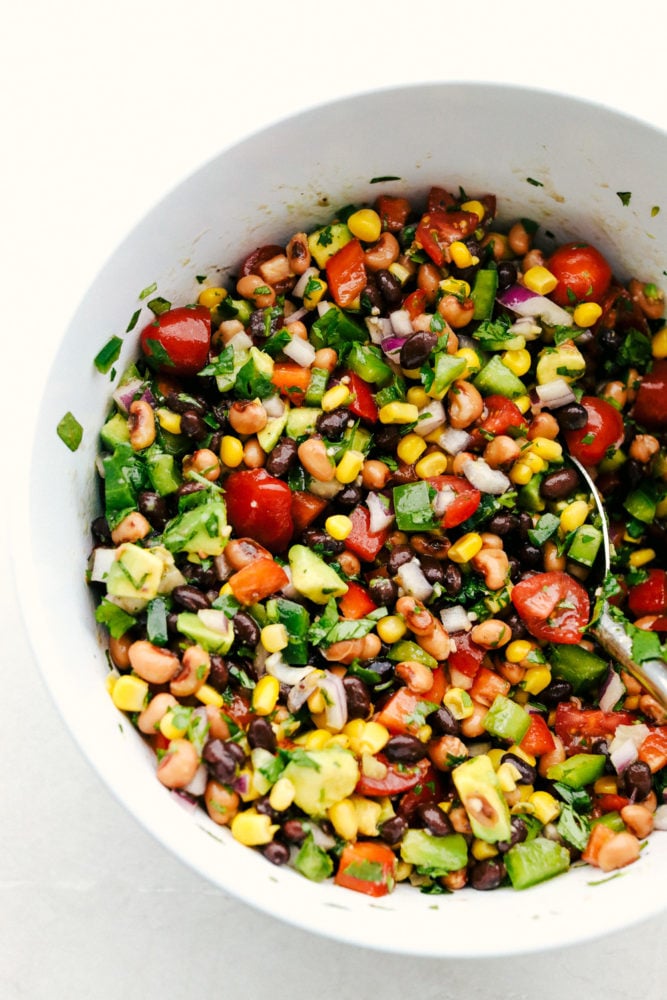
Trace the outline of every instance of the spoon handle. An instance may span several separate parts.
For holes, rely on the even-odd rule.
[[[592,630],[601,646],[644,686],[648,692],[667,708],[667,663],[661,659],[650,660],[637,664],[632,656],[632,641],[621,623],[614,619],[609,612],[608,606],[605,602],[596,624]]]

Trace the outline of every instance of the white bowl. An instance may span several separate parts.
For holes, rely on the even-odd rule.
[[[156,780],[153,758],[106,694],[107,660],[93,620],[93,604],[84,579],[96,490],[94,466],[98,431],[108,406],[111,382],[93,368],[93,356],[111,333],[123,333],[145,287],[157,282],[158,293],[171,301],[192,301],[198,289],[196,275],[232,271],[245,251],[329,219],[334,208],[353,202],[374,200],[379,191],[425,193],[432,184],[498,194],[501,217],[529,216],[549,228],[559,240],[586,236],[606,253],[619,275],[661,282],[667,246],[667,135],[614,111],[556,94],[493,85],[433,84],[370,93],[313,109],[270,127],[225,151],[186,180],[143,219],[108,262],[85,297],[64,337],[41,406],[22,516],[26,524],[15,529],[24,550],[16,564],[21,599],[39,663],[62,718],[103,780],[147,830],[191,867],[218,886],[275,917],[326,936],[364,946],[417,955],[464,957],[527,952],[590,939],[661,912],[667,899],[667,834],[651,836],[639,862],[609,880],[583,867],[528,891],[462,892],[449,896],[428,896],[403,886],[379,901],[328,884],[317,885],[243,847],[199,812],[188,814]],[[72,454],[54,437],[56,424],[70,410],[85,428],[81,447]],[[137,340],[127,334],[118,371],[130,360]],[[388,174],[401,179],[377,186],[371,180]],[[616,192],[632,192],[627,206]]]

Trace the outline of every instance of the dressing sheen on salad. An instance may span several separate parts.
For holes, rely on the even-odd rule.
[[[594,881],[636,862],[651,831],[667,829],[667,723],[661,705],[597,645],[591,630],[601,594],[631,633],[635,661],[663,656],[667,611],[667,345],[663,292],[641,276],[622,284],[601,252],[584,240],[561,244],[530,218],[500,225],[494,196],[433,187],[421,201],[382,193],[372,205],[348,206],[313,231],[292,233],[285,244],[251,247],[226,288],[201,275],[193,302],[148,301],[155,318],[138,329],[138,359],[121,377],[101,437],[98,465],[103,512],[94,522],[89,577],[110,658],[110,696],[155,753],[157,779],[186,807],[206,814],[240,843],[310,878],[380,897],[402,882],[426,893],[529,887],[586,863]],[[587,467],[604,499],[613,544],[611,572],[603,580],[601,515],[569,455]]]

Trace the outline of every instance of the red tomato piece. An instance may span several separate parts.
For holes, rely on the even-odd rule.
[[[474,677],[480,668],[483,659],[487,651],[472,640],[469,633],[455,634],[453,637],[456,647],[455,651],[451,652],[447,661],[449,667],[468,677]]]
[[[484,666],[480,666],[476,674],[471,688],[469,692],[470,696],[476,701],[489,707],[492,705],[497,695],[501,695],[506,696],[511,688],[510,682],[504,679],[498,674]]]
[[[634,419],[641,425],[649,429],[662,429],[667,427],[667,359],[660,359],[653,362],[651,371],[643,375],[638,389],[633,412]]]
[[[431,767],[430,761],[427,757],[413,765],[403,765],[390,762],[380,752],[376,759],[388,768],[383,778],[373,778],[362,774],[355,789],[356,793],[372,797],[378,796],[391,796],[410,791],[423,782]]]
[[[544,718],[540,715],[535,713],[530,715],[530,725],[520,744],[521,749],[532,756],[538,757],[555,749],[555,743],[551,732]]]
[[[630,799],[620,795],[611,793],[607,793],[595,797],[594,802],[595,807],[602,813],[618,812],[630,803]]]
[[[293,523],[294,533],[297,535],[310,526],[325,509],[328,505],[328,501],[307,491],[296,491],[292,493],[291,506],[291,515]]]
[[[378,532],[370,532],[370,514],[366,506],[357,506],[349,515],[352,525],[352,530],[345,540],[346,547],[362,559],[369,562],[374,560],[382,548],[389,534],[389,530],[385,528]]]
[[[570,242],[558,248],[546,262],[546,268],[558,279],[558,284],[551,294],[551,298],[562,307],[575,303],[591,301],[599,303],[609,289],[612,277],[611,267],[603,256],[595,247],[583,242]]]
[[[392,232],[397,232],[401,230],[406,223],[410,214],[411,210],[410,202],[405,198],[397,196],[381,195],[376,199],[376,210],[382,221],[382,229]]]
[[[397,857],[388,845],[374,841],[360,841],[354,844],[347,844],[342,851],[338,869],[334,878],[335,884],[375,897],[381,897],[391,892],[394,886]]]
[[[292,495],[288,485],[280,479],[271,476],[262,468],[231,473],[225,481],[225,499],[228,519],[237,536],[253,538],[274,554],[280,552],[289,544],[293,534],[292,505]]]
[[[661,726],[652,730],[639,747],[638,752],[638,759],[648,764],[653,774],[667,765],[667,726]]]
[[[169,375],[191,376],[196,374],[206,365],[211,339],[211,322],[210,311],[205,306],[174,308],[160,315],[143,329],[140,339],[141,350],[151,365],[158,371]]]
[[[647,579],[630,587],[628,591],[628,606],[635,616],[639,617],[650,614],[656,614],[661,615],[667,611],[667,572],[662,569],[649,569]]]
[[[566,443],[571,454],[586,466],[593,466],[601,462],[610,447],[615,449],[622,443],[624,436],[624,427],[622,415],[614,406],[604,400],[584,395],[580,401],[588,413],[587,423],[582,428],[565,432]]]
[[[441,266],[449,261],[449,247],[453,242],[463,240],[474,232],[479,223],[479,217],[474,213],[458,210],[445,211],[439,208],[435,208],[423,216],[418,225],[415,234],[415,240],[424,250],[437,266]]]
[[[339,611],[343,618],[357,620],[365,617],[378,608],[366,588],[354,581],[349,581],[347,585],[348,589],[347,593],[339,599]]]
[[[589,744],[593,740],[613,735],[619,725],[632,725],[636,720],[636,716],[629,712],[622,711],[616,712],[605,712],[599,709],[581,709],[568,702],[562,702],[557,706],[554,727],[556,733],[563,742],[567,750],[582,743]]]
[[[425,311],[427,302],[426,293],[421,289],[416,289],[407,296],[403,303],[401,308],[407,312],[411,321],[415,319]]]
[[[453,490],[457,495],[447,507],[441,523],[444,529],[453,528],[461,524],[474,514],[481,501],[481,492],[472,486],[464,477],[449,475],[440,475],[429,479],[428,482],[437,490]]]
[[[378,419],[378,410],[373,393],[366,382],[354,372],[346,371],[345,374],[348,380],[347,385],[354,398],[348,407],[350,413],[369,423],[376,423]]]
[[[229,577],[228,583],[235,598],[243,605],[250,605],[258,603],[286,586],[289,581],[287,575],[282,567],[271,558],[260,558],[248,564]]]
[[[524,416],[513,401],[501,395],[493,394],[485,397],[484,404],[487,414],[477,428],[473,429],[472,433],[474,444],[485,444],[488,440],[489,436],[523,434],[527,432],[528,427]]]
[[[432,765],[425,772],[419,783],[401,796],[398,812],[407,822],[411,823],[414,815],[420,806],[427,803],[436,803],[442,801],[443,797],[442,783],[438,773]]]
[[[440,704],[446,690],[446,680],[442,668],[438,667],[433,672],[433,682],[431,687],[428,691],[418,695],[412,692],[406,687],[400,688],[392,694],[383,707],[376,720],[394,734],[408,733],[413,734],[419,731],[423,723],[425,715],[424,707],[425,703],[436,706]]]
[[[339,307],[344,308],[351,306],[360,295],[366,285],[367,279],[366,274],[364,252],[358,239],[353,239],[345,245],[328,259],[325,265],[328,283],[332,296]]]
[[[225,702],[221,713],[236,725],[245,729],[253,718],[254,716],[248,700],[242,695],[236,692],[232,692],[228,689],[225,695]]]
[[[590,617],[590,604],[588,595],[584,588],[565,572],[548,572],[536,574],[519,582],[512,590],[512,601],[528,630],[536,639],[566,644],[579,644]]]

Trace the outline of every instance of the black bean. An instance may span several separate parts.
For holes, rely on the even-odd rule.
[[[320,549],[327,553],[334,555],[340,554],[345,548],[345,542],[334,538],[327,532],[318,528],[309,528],[302,532],[301,538],[302,544],[312,549]]]
[[[527,635],[527,630],[524,623],[516,610],[512,610],[503,619],[512,632],[512,640],[523,638]]]
[[[620,348],[623,341],[623,337],[621,333],[613,329],[605,329],[601,330],[597,338],[597,343],[604,353],[610,355],[616,355]]]
[[[352,509],[360,504],[362,497],[362,491],[359,486],[351,484],[347,486],[336,495],[336,504],[344,509]]]
[[[202,490],[206,488],[201,483],[194,481],[189,481],[181,484],[176,491],[176,499],[184,498]]]
[[[369,693],[367,688],[363,681],[357,677],[348,675],[343,678],[343,684],[346,698],[348,718],[352,719],[359,718],[364,719],[368,718],[371,708],[371,702]]]
[[[323,412],[317,417],[316,427],[317,431],[325,438],[332,441],[339,441],[342,437],[347,427],[350,420],[350,414],[348,409],[343,407],[327,412]]]
[[[387,577],[378,577],[370,579],[369,586],[370,595],[378,606],[390,606],[395,602],[398,596],[398,589],[395,583]]]
[[[433,803],[422,803],[418,808],[418,813],[422,821],[428,830],[435,836],[447,836],[453,832],[452,824],[443,810]]]
[[[108,544],[112,542],[110,529],[106,517],[100,516],[93,520],[91,528],[94,539],[105,544]]]
[[[183,574],[186,578],[189,584],[193,585],[203,591],[215,587],[218,582],[217,574],[212,566],[207,568],[202,565],[186,562],[181,567]]]
[[[460,732],[460,723],[447,708],[443,706],[429,716],[429,721],[434,731],[440,735],[458,736]]]
[[[379,828],[379,834],[383,841],[391,846],[398,844],[409,827],[404,817],[396,815],[382,823]]]
[[[303,842],[308,835],[308,831],[300,820],[296,819],[289,819],[282,824],[281,831],[283,836],[291,843],[299,844]]]
[[[629,794],[632,801],[641,801],[647,797],[651,790],[652,786],[652,776],[650,768],[646,762],[638,760],[630,764],[622,773],[621,783],[624,791]]]
[[[445,567],[442,585],[446,594],[450,597],[456,597],[459,593],[462,587],[462,575],[459,567],[455,564],[450,562]]]
[[[361,294],[360,299],[361,311],[367,315],[372,313],[374,309],[382,312],[383,304],[382,296],[372,275],[367,275],[367,284]]]
[[[562,430],[573,430],[580,429],[586,425],[588,421],[588,414],[585,407],[578,403],[569,403],[557,410],[555,415]]]
[[[229,784],[236,775],[238,766],[243,760],[245,756],[241,749],[241,761],[233,747],[240,751],[239,745],[217,739],[207,741],[203,751],[203,758],[214,778],[224,784]]]
[[[437,343],[438,337],[434,331],[418,331],[407,338],[400,351],[400,367],[407,370],[420,369],[428,360]]]
[[[379,679],[374,683],[379,686],[385,684],[394,678],[396,663],[388,659],[383,658],[379,658],[368,662],[365,665],[367,669],[372,671],[377,674]]]
[[[413,549],[420,555],[424,555],[436,559],[441,560],[445,560],[451,544],[447,538],[434,535],[426,535],[416,534],[411,537],[410,542]]]
[[[181,585],[176,587],[172,591],[172,596],[175,602],[187,610],[195,612],[201,609],[205,609],[211,607],[208,599],[204,593],[196,587],[189,585]]]
[[[274,840],[265,846],[261,848],[261,852],[266,859],[276,866],[280,866],[286,864],[290,857],[290,850],[288,846],[279,841]]]
[[[225,659],[219,654],[211,654],[211,669],[208,679],[208,683],[218,691],[224,691],[227,686],[229,677],[229,670]]]
[[[374,442],[376,447],[380,453],[388,453],[394,451],[400,437],[400,431],[399,426],[390,424],[379,424],[376,431],[374,429]]]
[[[579,484],[579,476],[575,468],[566,467],[548,474],[544,477],[540,484],[540,493],[545,499],[554,500],[563,499],[569,497],[577,488]]]
[[[249,333],[251,337],[255,337],[263,339],[274,334],[283,327],[284,319],[284,314],[280,311],[269,308],[254,310],[251,314],[249,324]]]
[[[554,678],[540,694],[540,700],[549,707],[553,707],[562,702],[568,702],[573,692],[573,687],[571,683],[563,678]]]
[[[515,844],[523,842],[527,838],[528,830],[526,823],[520,816],[511,816],[511,833],[510,840],[497,842],[496,846],[501,853],[505,853]]]
[[[375,276],[378,289],[380,292],[384,301],[389,308],[395,308],[399,306],[402,300],[403,295],[401,283],[394,276],[390,271],[382,269],[376,272]]]
[[[207,411],[207,406],[204,399],[185,393],[172,392],[167,393],[165,400],[166,404],[170,410],[182,414],[188,411],[194,411],[203,416]]]
[[[402,485],[409,483],[418,481],[419,477],[416,472],[414,464],[399,463],[398,467],[394,470],[389,481],[389,485],[393,486]]]
[[[519,559],[515,556],[509,556],[508,559],[509,573],[510,579],[513,583],[518,581],[522,571]]]
[[[525,511],[521,511],[518,516],[518,528],[519,536],[523,542],[527,542],[529,539],[528,532],[534,527],[532,515]]]
[[[143,490],[138,493],[137,498],[137,505],[139,510],[147,519],[150,523],[152,527],[159,531],[163,530],[169,518],[169,509],[166,499],[155,491],[149,490]]]
[[[479,891],[488,891],[498,888],[502,883],[506,876],[506,869],[503,861],[498,858],[489,858],[484,860],[475,862],[470,868],[468,882],[471,887]]]
[[[247,732],[248,743],[252,749],[259,748],[264,749],[270,752],[274,752],[277,746],[277,741],[273,729],[267,719],[263,717],[257,717],[250,722]]]
[[[233,618],[232,623],[235,637],[240,644],[246,646],[253,648],[259,643],[260,637],[260,630],[257,624],[250,614],[244,611],[237,611]]]
[[[510,763],[519,773],[519,777],[515,779],[517,784],[533,785],[537,777],[537,771],[535,767],[517,755],[507,752],[502,756],[502,763]]]
[[[201,441],[208,435],[209,431],[208,427],[200,415],[195,410],[187,410],[181,417],[181,432],[187,437],[195,441]]]
[[[294,463],[296,459],[298,447],[295,441],[292,438],[282,437],[268,455],[265,468],[270,475],[277,477],[282,477],[287,473]]]
[[[509,288],[517,282],[517,267],[513,262],[507,261],[500,261],[497,267],[498,284],[501,291]]]
[[[413,764],[423,759],[427,753],[425,745],[416,738],[407,734],[400,734],[390,738],[384,748],[384,754],[390,762],[408,764]]]
[[[639,485],[646,475],[646,471],[643,465],[634,459],[630,459],[623,464],[623,478],[625,483],[632,489],[636,489]]]
[[[414,558],[414,553],[410,546],[406,544],[402,544],[394,547],[389,557],[387,565],[389,573],[394,577],[397,573],[402,565]]]
[[[493,533],[503,537],[518,530],[519,525],[519,521],[517,517],[508,511],[500,511],[493,515],[488,524],[488,530]]]
[[[523,546],[523,547],[519,553],[519,557],[523,566],[532,569],[537,569],[542,567],[543,554],[540,548],[531,544]]]
[[[422,570],[428,582],[433,585],[437,583],[441,584],[444,581],[445,571],[441,562],[433,557],[427,556],[420,556],[420,560]]]

